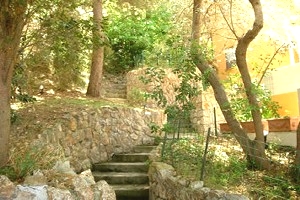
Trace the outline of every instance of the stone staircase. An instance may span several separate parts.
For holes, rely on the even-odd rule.
[[[118,200],[149,200],[149,192],[148,167],[148,163],[147,163],[150,152],[155,146],[137,146],[134,148],[134,152],[130,153],[119,154],[115,154],[110,162],[95,164],[93,167],[93,173],[95,181],[104,180],[110,185],[114,188]]]
[[[126,77],[121,75],[118,76],[109,74],[104,74],[103,78],[102,79],[102,83],[101,94],[106,98],[117,98],[126,99],[127,95],[127,91]]]

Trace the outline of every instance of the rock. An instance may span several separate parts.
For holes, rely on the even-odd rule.
[[[68,190],[61,189],[52,187],[48,187],[48,200],[71,200],[76,199],[75,195],[74,195]]]
[[[222,198],[224,196],[225,192],[220,190],[210,190],[206,199],[209,200],[218,200]]]
[[[54,167],[53,166],[53,170],[57,171],[58,173],[67,174],[73,175],[76,174],[73,169],[72,169],[70,165],[70,161],[57,161]]]
[[[225,194],[224,196],[224,200],[249,200],[249,198],[245,196],[236,194]]]
[[[69,123],[69,127],[71,131],[76,131],[77,127],[77,122],[75,118],[71,118]]]
[[[6,176],[0,176],[0,200],[62,200],[60,199],[69,200],[92,200],[90,199],[99,200],[116,200],[115,190],[104,181],[100,181],[95,183],[91,170],[87,170],[78,175],[61,174],[65,177],[69,177],[68,181],[72,182],[72,184],[66,183],[66,178],[58,179],[54,182],[59,182],[57,185],[58,187],[54,187],[46,185],[34,185],[36,186],[28,185],[19,185],[15,186]],[[31,182],[31,178],[44,175],[37,173],[32,176],[28,176],[29,177],[27,184]],[[60,186],[66,186],[69,185],[69,187],[62,188],[58,188]],[[46,175],[52,172],[45,172]]]
[[[27,186],[17,185],[14,196],[16,197],[12,199],[23,200],[46,200],[48,199],[47,190],[47,186]]]
[[[26,176],[24,181],[24,185],[38,186],[42,186],[47,184],[47,179],[41,172],[37,171],[38,172],[34,172],[34,174],[30,176]]]
[[[90,159],[86,159],[82,161],[82,165],[81,165],[83,170],[87,170],[92,168],[92,165]]]
[[[95,192],[95,198],[93,199],[102,200],[116,200],[116,196],[115,192],[111,186],[109,186],[107,182],[102,180],[97,182],[94,188]]]
[[[0,199],[3,200],[8,200],[12,198],[14,192],[16,187],[13,183],[13,182],[10,181],[9,178],[3,175],[0,175]]]
[[[80,175],[76,176],[73,180],[73,184],[75,188],[81,188],[90,187],[90,186],[95,184],[94,178],[92,174],[91,170],[87,170],[83,172]]]
[[[203,181],[195,181],[191,183],[190,187],[193,189],[198,189],[203,187],[204,183]]]

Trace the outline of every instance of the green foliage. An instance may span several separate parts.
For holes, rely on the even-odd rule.
[[[179,174],[184,175],[188,177],[194,178],[199,177],[200,171],[200,166],[203,152],[203,148],[202,144],[198,141],[202,141],[197,139],[192,140],[186,139],[182,139],[180,140],[170,140],[166,143],[165,148],[165,152],[163,155],[162,160],[165,162],[170,164],[174,166]]]
[[[147,68],[144,76],[140,78],[145,84],[151,84],[153,88],[152,92],[146,96],[155,100],[159,106],[163,107],[168,117],[168,126],[173,126],[172,131],[179,132],[183,130],[192,132],[194,131],[191,125],[190,116],[195,107],[193,100],[195,98],[200,94],[201,90],[200,83],[207,74],[201,75],[194,64],[191,58],[189,45],[181,36],[171,35],[165,43],[164,48],[160,52],[160,56],[164,58],[169,62],[161,63],[165,65],[167,64],[169,69],[165,69],[162,67],[156,67],[152,66]],[[166,95],[163,90],[164,79],[168,70],[172,71],[179,78],[179,82],[174,84],[175,98],[175,102],[167,102]]]
[[[61,1],[63,0],[47,1],[34,1],[28,11],[30,14],[28,29],[24,31],[21,42],[21,53],[18,66],[16,66],[16,73],[13,75],[16,77],[20,75],[18,68],[22,67],[22,74],[25,79],[28,89],[35,89],[36,85],[47,84],[60,90],[72,89],[77,86],[82,86],[84,83],[81,77],[81,72],[88,67],[90,58],[89,57],[91,49],[92,39],[91,34],[93,27],[91,19],[83,14],[79,13],[80,10],[84,11],[85,6],[89,6],[83,1]]]
[[[232,188],[237,188],[241,189],[245,192],[247,190],[253,199],[295,199],[300,193],[300,185],[292,182],[285,170],[283,170],[277,168],[283,165],[276,165],[275,162],[271,171],[267,171],[263,173],[260,171],[253,171],[247,170],[247,162],[244,158],[240,156],[240,151],[235,148],[237,144],[235,140],[230,140],[229,136],[223,145],[220,140],[212,141],[209,147],[209,151],[205,168],[205,177],[204,182],[206,187],[228,191],[232,191]],[[164,162],[173,165],[177,173],[193,180],[198,179],[202,166],[202,159],[204,148],[203,138],[196,139],[168,140],[165,147],[166,151],[162,158]],[[272,150],[274,155],[282,152],[290,151],[289,149],[276,147]],[[225,143],[229,146],[224,147]]]
[[[32,103],[36,101],[36,98],[30,95],[26,94],[17,94],[16,97],[16,99],[23,103]]]
[[[145,96],[144,91],[143,93],[140,89],[136,88],[133,88],[132,90],[128,92],[127,96],[127,100],[129,104],[129,105],[134,106],[143,106],[145,103]]]
[[[171,105],[166,107],[165,113],[167,113],[167,117],[168,125],[171,126],[172,126],[173,130],[172,128],[173,133],[192,132],[194,132],[194,130],[191,124],[190,116],[191,114],[191,110],[195,109],[193,104],[189,102],[189,103],[183,106],[182,108],[177,105]]]
[[[300,194],[300,187],[291,183],[286,177],[280,176],[263,176],[262,179],[266,184],[266,188],[265,186],[264,191],[261,195],[264,196],[269,199],[290,199],[291,197],[291,191],[294,191]]]
[[[240,184],[245,173],[247,173],[247,162],[233,155],[229,157],[228,156],[228,160],[222,160],[218,158],[214,158],[210,161],[206,167],[206,173],[207,175],[205,181],[208,187],[219,188],[223,188],[229,186],[236,186]]]
[[[227,93],[230,99],[230,105],[234,113],[238,120],[243,121],[251,121],[252,117],[251,111],[255,109],[260,109],[263,119],[277,118],[279,117],[278,110],[280,107],[278,103],[272,100],[271,96],[271,92],[262,86],[255,83],[253,85],[252,91],[257,97],[259,104],[259,108],[255,108],[250,105],[248,100],[246,97],[245,91],[243,86],[239,75],[231,75],[224,83],[227,90]]]
[[[154,140],[154,144],[157,145],[159,145],[162,141],[163,139],[161,137],[157,136],[155,136]]]
[[[165,6],[161,5],[156,8],[145,10],[140,9],[129,4],[124,4],[121,6],[113,6],[109,8],[109,15],[107,19],[107,24],[105,27],[106,34],[109,40],[109,44],[113,52],[108,58],[109,60],[109,65],[104,68],[111,73],[121,73],[126,72],[140,65],[145,59],[145,52],[150,51],[154,48],[155,43],[159,42],[165,38],[171,29],[171,14]]]
[[[10,121],[11,119],[11,124],[12,124],[16,123],[19,117],[18,116],[17,112],[13,109],[11,109],[11,116]]]
[[[179,174],[181,174],[193,179],[197,179],[200,175],[201,170],[202,166],[202,159],[204,151],[203,139],[202,137],[197,139],[185,139],[168,141],[165,148],[166,148],[165,154],[163,154],[163,161],[168,163],[174,166]],[[207,166],[205,166],[206,172],[205,183],[208,187],[217,188],[221,189],[230,185],[239,185],[243,177],[247,171],[246,162],[235,156],[230,156],[225,158],[213,151],[210,151],[207,160],[208,158]]]
[[[20,157],[22,156],[17,157],[16,162],[14,167],[14,171],[15,171],[17,177],[22,178],[26,176],[27,175],[31,174],[36,167],[36,162],[30,153],[31,152],[27,152],[25,155],[25,156]]]
[[[25,178],[25,176],[26,176],[32,173],[37,167],[37,165],[36,160],[35,160],[31,151],[29,151],[24,154],[25,155],[19,155],[15,158],[13,162],[14,162],[13,165],[9,166],[6,166],[2,168],[0,168],[0,174],[2,174],[8,176],[9,179],[14,181],[17,180],[21,180]]]
[[[294,164],[293,164],[290,169],[290,175],[293,179],[295,182],[299,184],[300,182],[300,165]],[[298,189],[299,191],[300,194],[300,185]]]
[[[0,174],[5,175],[12,181],[23,181],[25,177],[32,174],[36,170],[40,170],[52,168],[53,164],[64,157],[64,153],[63,149],[56,146],[52,146],[51,144],[45,145],[32,145],[28,139],[22,137],[22,139],[15,138],[15,142],[14,147],[10,152],[10,158],[8,164],[0,169]]]
[[[151,133],[153,133],[158,134],[160,130],[160,126],[153,122],[151,122],[148,126],[150,127]]]

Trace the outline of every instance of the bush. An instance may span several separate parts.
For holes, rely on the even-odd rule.
[[[47,169],[53,165],[56,161],[64,157],[63,150],[60,148],[58,148],[51,145],[50,144],[46,146],[45,145],[35,146],[32,147],[28,141],[21,140],[16,143],[10,153],[10,157],[8,165],[0,168],[0,174],[5,175],[11,180],[20,182],[24,180],[27,175],[31,175],[35,170],[40,169]]]
[[[129,104],[129,105],[134,106],[143,106],[145,103],[145,96],[144,91],[143,93],[140,89],[136,88],[133,88],[127,95],[127,100]]]
[[[250,106],[247,97],[246,99],[246,94],[242,84],[240,80],[240,75],[231,75],[225,82],[225,86],[228,92],[228,95],[230,99],[230,105],[235,115],[239,121],[248,121],[252,120],[251,111],[255,109],[260,109],[263,119],[279,118],[278,110],[280,107],[279,103],[272,100],[270,91],[262,86],[261,85],[253,84],[253,90],[256,95],[259,102],[259,108],[255,108]]]
[[[113,74],[117,74],[127,72],[142,64],[146,58],[145,57],[147,51],[152,51],[156,43],[164,39],[168,34],[171,28],[171,14],[165,6],[160,6],[160,7],[147,10],[143,10],[128,4],[124,4],[120,6],[115,5],[109,13],[111,13],[107,19],[107,23],[104,29],[109,41],[109,45],[112,51],[111,55],[107,56],[108,63],[105,67],[106,71]]]

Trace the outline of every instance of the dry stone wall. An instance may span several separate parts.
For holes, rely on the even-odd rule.
[[[118,107],[105,106],[97,109],[79,110],[65,115],[60,122],[48,128],[38,135],[38,139],[32,142],[32,145],[42,146],[47,145],[52,145],[57,148],[61,148],[66,159],[70,161],[72,167],[78,172],[89,169],[93,163],[103,162],[109,160],[114,153],[127,152],[131,151],[135,145],[150,144],[154,142],[154,136],[148,126],[150,122],[154,122],[160,124],[164,123],[164,115],[161,111],[149,110],[145,111],[145,110],[136,108]]]
[[[191,115],[191,121],[194,128],[201,133],[208,128],[212,124],[208,124],[210,121],[210,119],[204,119],[210,116],[206,113],[210,111],[203,109],[203,105],[202,94],[200,95],[193,99],[196,108]],[[153,89],[158,83],[152,82],[146,85],[140,80],[140,77],[145,75],[146,68],[139,68],[141,69],[134,70],[127,73],[127,95],[131,91],[137,88],[144,92],[152,93]],[[174,103],[175,99],[175,88],[179,86],[180,80],[177,75],[172,72],[170,68],[165,70],[166,75],[163,79],[161,87],[164,93],[169,104]],[[148,100],[146,103],[147,107],[157,108],[156,103],[152,100]],[[198,83],[198,87],[202,87],[201,83]]]
[[[38,171],[31,175],[26,177],[23,184],[14,183],[9,180],[6,176],[0,175],[0,199],[3,200],[45,200],[56,200],[63,199],[74,200],[78,199],[85,200],[116,200],[115,192],[112,187],[108,185],[105,181],[101,180],[96,183],[93,176],[91,171],[89,170],[84,171],[80,174],[76,174],[72,169],[67,169],[73,173],[66,173],[59,171],[53,170],[43,171],[45,172]]]
[[[127,73],[126,77],[127,87],[127,94],[129,94],[131,90],[138,89],[143,92],[151,93],[156,85],[160,84],[154,81],[146,85],[140,80],[140,77],[145,76],[146,68],[139,68],[141,69],[133,70]],[[166,74],[162,81],[163,83],[161,86],[168,103],[171,104],[175,102],[175,88],[179,86],[179,80],[177,76],[173,73],[172,73],[170,69],[166,69],[165,72]],[[146,101],[146,106],[150,108],[157,108],[157,104],[154,100],[148,99],[147,103]]]
[[[219,124],[225,122],[225,120],[220,108],[215,98],[214,93],[212,88],[211,87],[204,91],[202,93],[202,97],[203,115],[203,123],[205,128],[206,126],[206,131],[210,126],[213,130],[214,128],[214,118],[215,118],[216,118],[218,133],[220,133],[219,128]],[[214,117],[214,109],[215,107],[215,112],[216,116]]]

